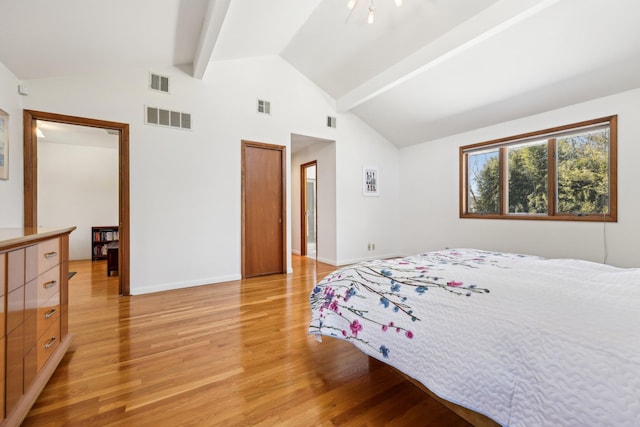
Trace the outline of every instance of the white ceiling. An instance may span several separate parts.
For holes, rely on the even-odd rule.
[[[43,136],[38,136],[37,142],[45,144],[64,144],[116,150],[118,149],[119,137],[117,131],[108,131],[104,129],[85,126],[81,126],[38,120],[36,124]]]
[[[360,0],[351,15],[344,0],[83,0],[0,0],[0,61],[22,80],[83,73],[111,67],[155,67],[190,64],[195,78],[203,78],[210,62],[267,55],[279,55],[335,99],[338,112],[351,111],[398,146],[406,146],[635,88],[640,87],[640,0],[406,0],[398,9],[392,0],[374,0],[376,19],[372,26],[366,23],[369,0]]]
[[[138,66],[143,67],[191,63],[194,57],[208,0],[55,0],[0,0],[0,61],[22,80],[86,73],[105,68]]]

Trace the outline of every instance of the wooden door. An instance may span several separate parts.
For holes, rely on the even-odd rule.
[[[243,140],[242,147],[242,267],[243,278],[285,272],[285,147],[251,142]]]

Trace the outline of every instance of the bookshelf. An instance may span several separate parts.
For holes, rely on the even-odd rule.
[[[119,236],[118,226],[94,226],[91,231],[92,235],[91,239],[92,241],[92,260],[102,260],[107,258],[107,250],[110,248],[114,248],[118,246]]]

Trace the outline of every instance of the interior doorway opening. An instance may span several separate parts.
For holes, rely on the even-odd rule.
[[[38,158],[37,171],[38,187],[37,214],[39,226],[58,226],[73,225],[77,228],[69,237],[69,260],[102,260],[107,258],[107,249],[118,245],[117,232],[118,222],[118,131],[52,122],[44,120],[37,120],[37,138]],[[112,262],[115,268],[113,272],[117,272],[117,262]],[[110,240],[106,241],[107,233]]]
[[[124,295],[130,295],[130,273],[129,258],[130,248],[129,241],[130,219],[129,190],[129,125],[125,123],[114,122],[31,110],[23,110],[24,165],[24,227],[38,227],[38,172],[37,125],[38,121],[93,127],[113,131],[118,137],[118,213],[119,241],[118,260],[119,294]]]
[[[300,174],[301,178],[301,255],[310,257],[317,258],[317,164],[316,160],[302,165]]]
[[[291,253],[297,255],[320,262],[335,265],[337,257],[337,242],[336,227],[337,211],[336,204],[337,200],[336,183],[337,177],[336,164],[336,141],[311,136],[291,133],[291,165],[290,169],[292,194],[290,210],[291,226]],[[307,250],[306,239],[308,226],[303,225],[307,209],[303,208],[307,185],[303,166],[310,166],[315,163],[316,167],[315,172],[315,209],[314,223],[312,228],[315,232],[315,246],[316,254],[311,258],[307,258]]]

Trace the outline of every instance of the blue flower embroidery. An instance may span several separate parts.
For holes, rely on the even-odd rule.
[[[354,288],[352,286],[345,294],[344,301],[347,302],[350,298],[356,294],[356,292]]]
[[[388,358],[389,357],[390,349],[383,345],[381,346],[380,346],[379,350],[382,354],[384,358]]]
[[[385,297],[381,297],[380,299],[380,303],[386,308],[388,308],[390,303],[388,299]]]

